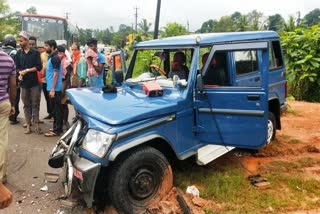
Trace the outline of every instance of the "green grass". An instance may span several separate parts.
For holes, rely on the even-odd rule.
[[[306,179],[301,168],[318,164],[319,161],[307,158],[303,158],[296,161],[274,161],[264,166],[260,172],[263,177],[267,178],[271,184],[269,189],[260,189],[251,185],[247,178],[245,171],[237,161],[225,161],[223,165],[211,165],[203,167],[191,165],[184,166],[184,169],[175,170],[175,181],[177,186],[184,190],[190,185],[194,185],[200,190],[200,196],[206,199],[215,201],[215,203],[222,205],[222,213],[254,213],[265,212],[270,206],[276,212],[285,211],[289,211],[306,208],[310,209],[319,207],[320,201],[309,199],[320,197],[320,182],[313,179]],[[206,208],[204,213],[216,213],[217,211]]]

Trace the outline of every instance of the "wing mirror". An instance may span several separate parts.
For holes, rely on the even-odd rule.
[[[196,82],[196,86],[198,90],[202,92],[204,88],[203,81],[201,74],[198,74],[197,77]]]

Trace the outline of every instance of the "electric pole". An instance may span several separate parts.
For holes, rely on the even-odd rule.
[[[137,24],[138,20],[138,10],[139,8],[137,6],[133,9],[135,9],[135,15],[134,13],[135,19],[135,32],[137,35],[137,28],[138,22]]]
[[[188,19],[187,21],[187,29],[189,34],[190,30],[190,28],[189,30],[190,24]]]
[[[158,37],[159,24],[160,16],[161,0],[157,0],[157,8],[156,13],[155,24],[154,35],[154,39],[157,39]]]
[[[69,18],[70,13],[68,12],[65,13],[66,20],[70,19]]]

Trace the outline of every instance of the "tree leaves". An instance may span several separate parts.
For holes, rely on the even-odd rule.
[[[320,46],[320,26],[313,26],[309,29],[303,28],[299,28],[292,32],[286,32],[282,33],[281,37],[287,65],[288,80],[290,92],[297,100],[315,101],[318,102],[320,101],[320,52],[319,46]]]

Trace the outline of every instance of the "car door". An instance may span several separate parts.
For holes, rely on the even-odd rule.
[[[213,46],[209,55],[208,59],[201,72],[204,78],[207,74],[214,58],[217,53],[225,53],[226,59],[224,68],[226,73],[226,82],[222,85],[209,85],[204,84],[202,89],[196,90],[195,95],[196,123],[196,132],[200,142],[206,144],[216,144],[221,145],[255,149],[260,147],[266,143],[267,137],[268,101],[268,42],[255,42],[251,43],[223,44]],[[236,54],[243,52],[245,55],[236,62]],[[255,76],[249,82],[248,77],[253,75]],[[242,75],[238,73],[240,67],[243,71]],[[250,56],[251,61],[245,56]],[[246,68],[250,71],[245,73]],[[254,58],[252,53],[256,54]]]

